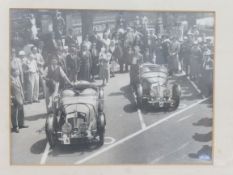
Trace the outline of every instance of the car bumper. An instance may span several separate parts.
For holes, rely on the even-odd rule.
[[[57,135],[57,140],[58,140],[60,144],[68,145],[75,144],[82,142],[94,141],[95,139],[95,137],[93,136],[90,138],[89,139],[85,133],[75,134],[65,134],[61,132],[58,132]]]
[[[169,105],[173,103],[174,101],[172,99],[168,98],[169,99],[163,98],[157,98],[147,97],[142,98],[145,99],[147,102],[148,103],[155,106],[161,107],[161,108]]]

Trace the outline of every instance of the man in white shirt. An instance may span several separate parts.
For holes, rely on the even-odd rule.
[[[28,61],[28,65],[29,81],[29,86],[28,90],[29,100],[30,103],[35,102],[39,102],[38,97],[39,99],[39,71],[37,63],[37,60],[35,56],[37,53],[37,49],[34,45],[31,49],[32,53],[29,57]]]
[[[29,126],[24,125],[24,111],[23,107],[24,101],[24,96],[23,89],[21,83],[19,79],[19,69],[18,69],[15,67],[11,67],[11,91],[12,107],[11,111],[12,117],[11,121],[12,123],[13,131],[17,133],[19,132],[19,128],[26,128]]]

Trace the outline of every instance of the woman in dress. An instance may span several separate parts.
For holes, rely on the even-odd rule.
[[[102,83],[103,86],[107,84],[109,80],[109,71],[110,65],[109,67],[110,56],[109,58],[110,54],[108,54],[105,47],[102,47],[100,52],[99,54],[100,70],[99,75],[100,73],[100,78],[101,78],[103,82]]]

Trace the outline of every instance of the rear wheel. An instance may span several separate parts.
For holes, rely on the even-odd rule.
[[[105,130],[106,120],[105,115],[106,114],[102,113],[99,115],[98,122],[98,126],[97,124],[98,128],[99,141],[98,145],[101,146],[104,144],[104,140]]]
[[[49,114],[48,119],[47,117],[45,126],[46,136],[49,144],[51,148],[54,148],[56,144],[57,139],[56,138],[56,128],[55,130],[56,123],[54,114]]]

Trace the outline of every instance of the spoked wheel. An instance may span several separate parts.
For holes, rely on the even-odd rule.
[[[98,146],[102,146],[104,143],[105,128],[106,122],[105,115],[106,114],[102,113],[99,115],[98,122],[98,126],[97,124],[98,129],[97,127],[98,131],[99,139]]]
[[[46,137],[51,148],[54,148],[56,144],[57,139],[56,138],[55,121],[56,123],[54,114],[49,114],[48,119],[47,117],[45,127]]]

